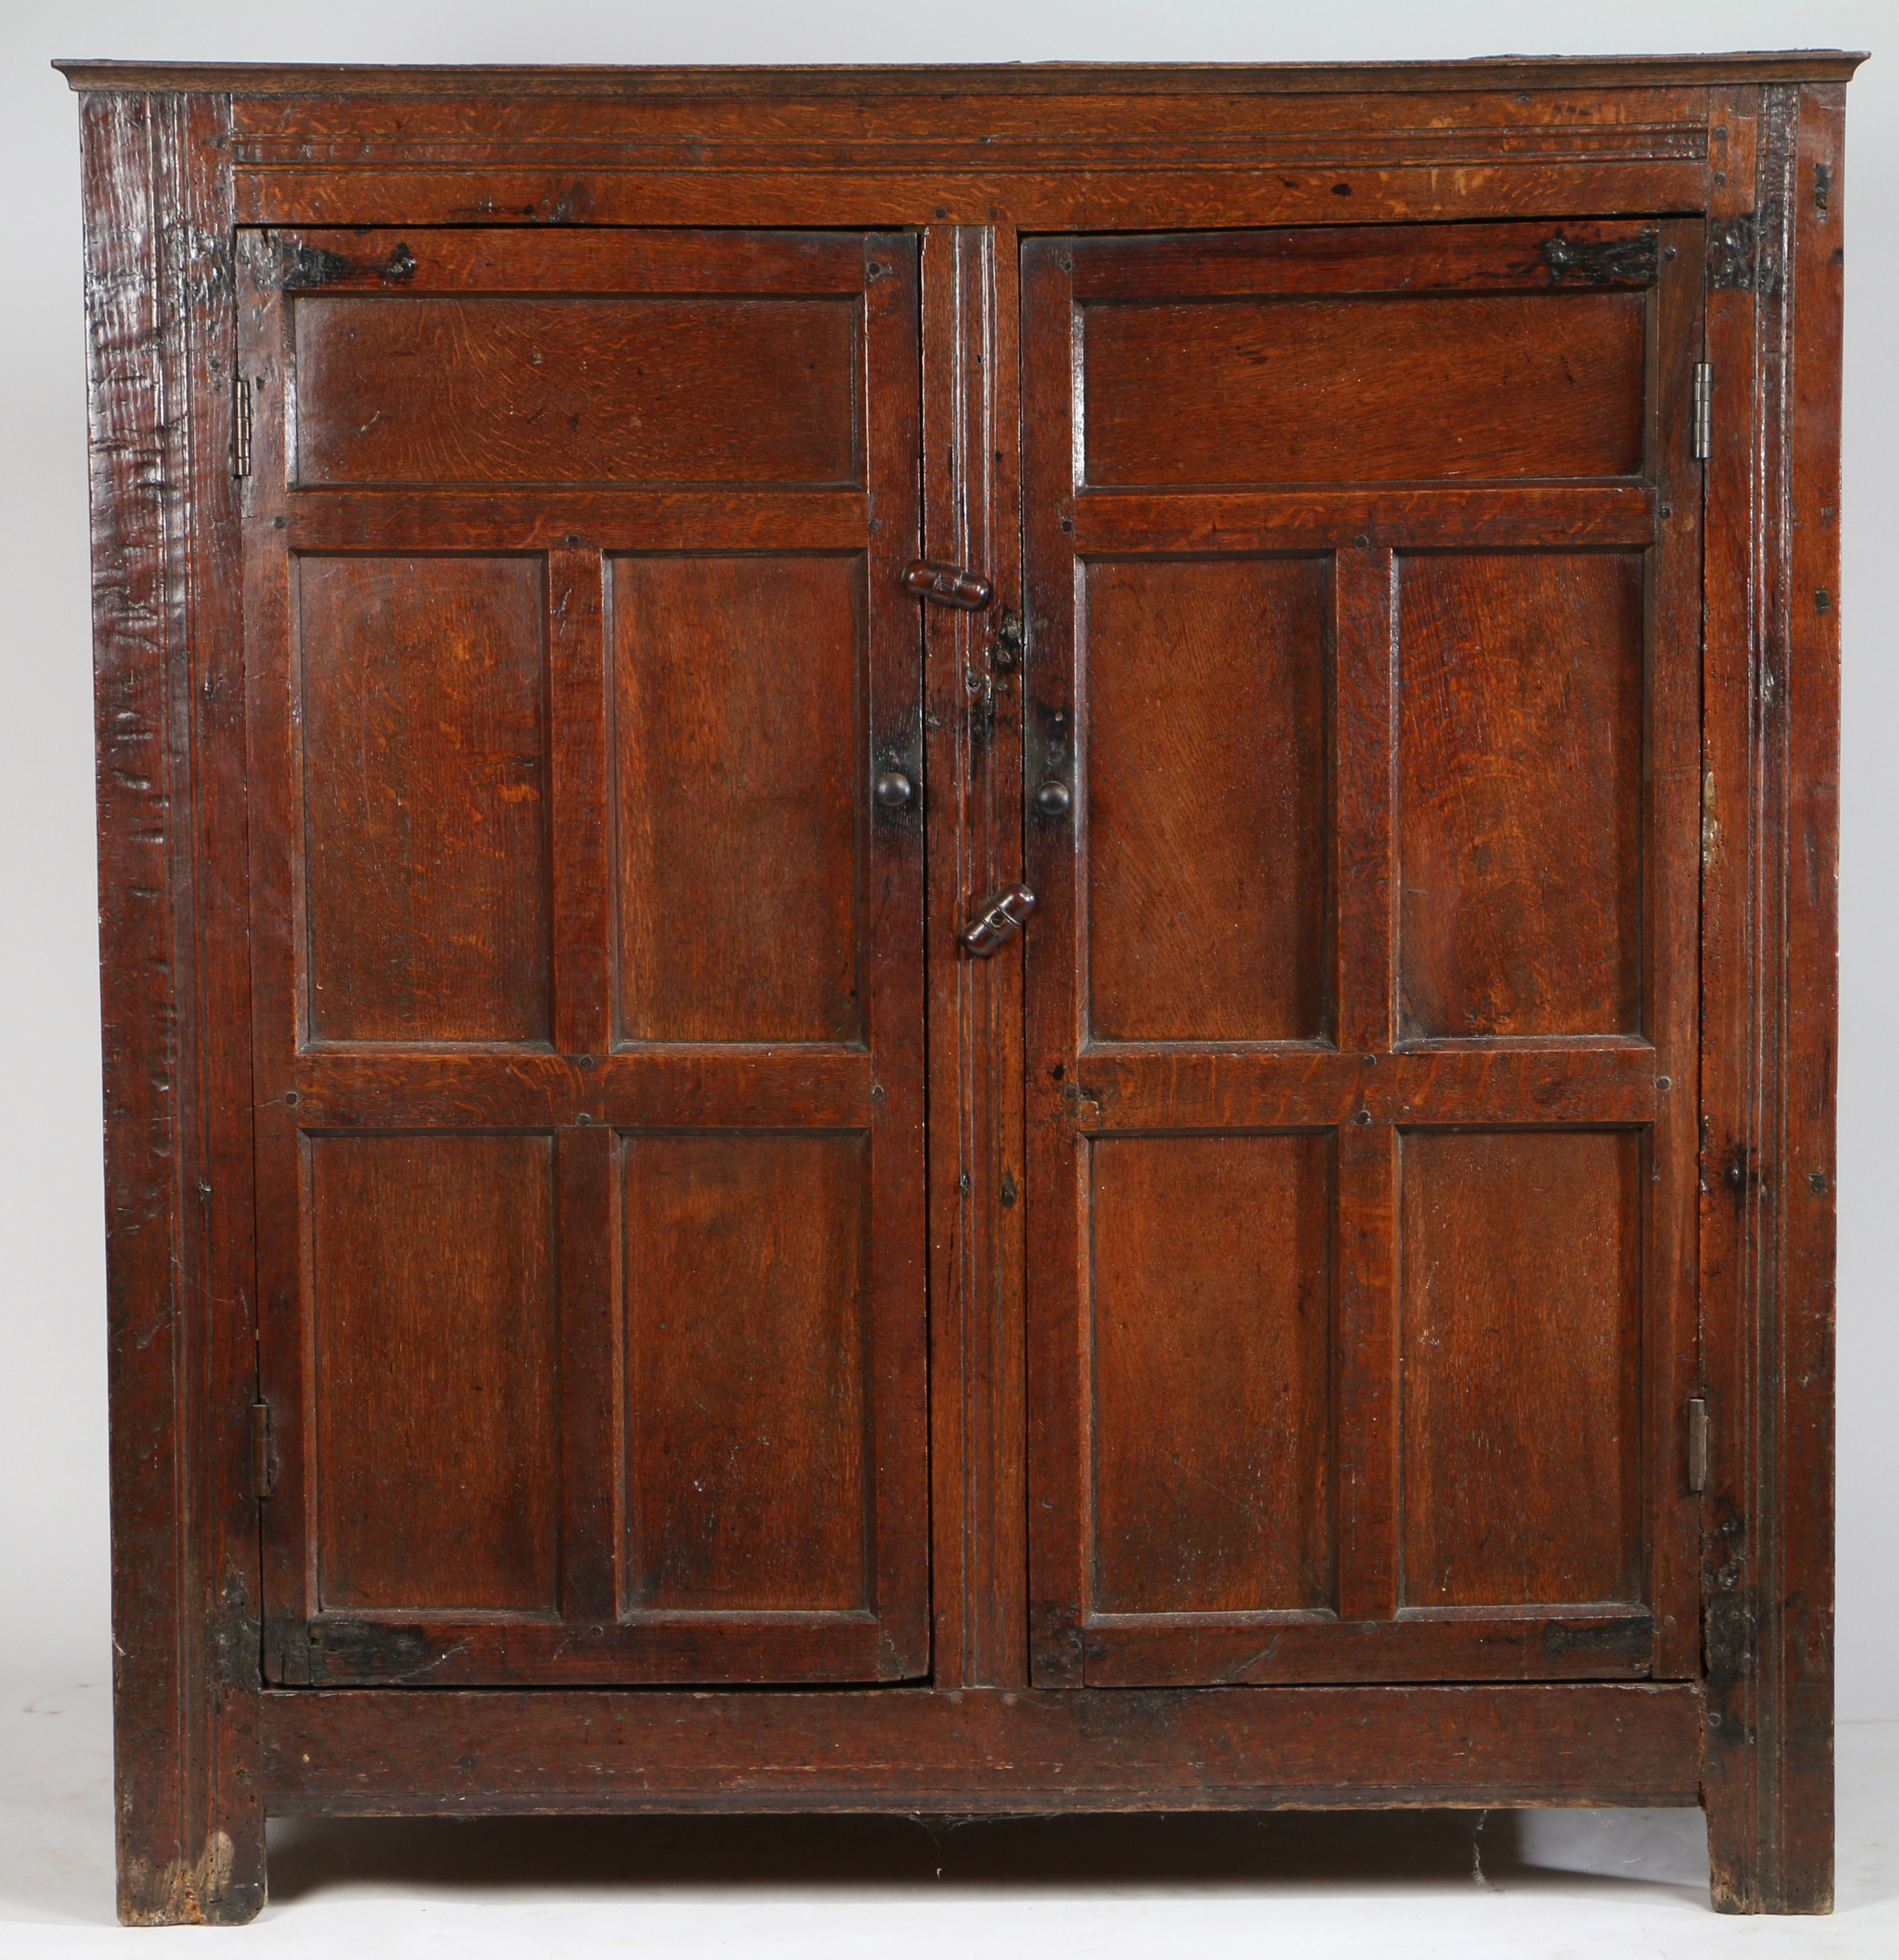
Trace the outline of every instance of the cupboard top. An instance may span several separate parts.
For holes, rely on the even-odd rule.
[[[446,95],[585,97],[967,96],[1247,94],[1678,87],[1715,84],[1846,81],[1867,55],[1834,49],[1685,56],[1495,57],[1445,62],[1252,65],[1048,63],[827,66],[396,65],[164,63],[73,59],[54,62],[75,91],[225,93],[247,96],[368,94],[394,97]]]

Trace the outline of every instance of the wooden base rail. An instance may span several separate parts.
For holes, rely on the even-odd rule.
[[[1699,1803],[1703,1699],[1697,1685],[1613,1683],[1541,1685],[1090,1691],[887,1689],[852,1693],[367,1690],[264,1694],[263,1801],[269,1814],[376,1815],[890,1810],[988,1813],[1158,1810],[1612,1806],[1686,1808]]]

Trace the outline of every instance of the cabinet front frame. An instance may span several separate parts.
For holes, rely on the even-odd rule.
[[[926,551],[990,545],[1006,592],[1014,491],[1012,268],[1021,231],[1575,215],[1706,215],[1715,237],[1706,347],[1716,374],[1706,482],[1700,1312],[1715,1441],[1705,1516],[1703,1678],[1676,1694],[1698,1713],[1668,1732],[1660,1778],[1636,1767],[1624,1731],[1586,1724],[1575,1736],[1590,1771],[1567,1780],[1490,1783],[1484,1801],[1684,1800],[1697,1790],[1710,1815],[1717,1902],[1731,1910],[1824,1911],[1830,1898],[1830,1330],[1837,748],[1837,402],[1844,56],[1328,72],[415,72],[119,70],[80,64],[88,209],[105,1021],[122,1914],[130,1920],[244,1920],[262,1901],[265,1809],[425,1807],[426,1742],[454,1704],[431,1691],[374,1690],[387,1766],[368,1768],[346,1749],[300,1793],[268,1739],[343,1720],[335,1697],[260,1696],[241,562],[230,459],[238,224],[653,223],[916,228],[923,235]],[[955,962],[951,937],[970,873],[1020,863],[1019,729],[1005,672],[984,670],[976,629],[932,619],[927,635],[930,766],[957,765],[929,883],[930,1065],[956,1085],[956,1133],[932,1135],[932,1459],[938,1635],[930,1705],[1024,1684],[1027,1654],[978,1580],[1007,1566],[1025,1424],[1020,1362],[1021,1136],[1018,977],[1008,953],[978,975]],[[1318,1775],[1273,1794],[1267,1758],[1246,1752],[1235,1774],[1264,1801],[1388,1804],[1404,1790],[1343,1755],[1336,1780]],[[1467,1719],[1537,1723],[1576,1688],[1447,1691],[1430,1718],[1446,1742]],[[1346,1691],[1408,1707],[1419,1691],[1246,1689],[1337,1738]],[[843,1744],[862,1697],[811,1697],[796,1755]],[[1581,106],[1456,148],[1496,106]],[[1057,95],[1086,162],[1033,148]],[[1135,1805],[1205,1785],[1158,1772],[1110,1802]],[[498,1787],[492,1808],[538,1808],[532,1768]],[[524,1733],[557,1741],[558,1711],[519,1698]],[[1070,1706],[1133,1710],[1140,1691],[1077,1690]],[[1116,131],[1165,126],[1139,161],[1107,147]],[[853,150],[845,126],[868,94],[884,119]],[[696,1785],[709,1805],[749,1807],[709,1768]],[[835,1785],[819,1801],[844,1809],[897,1799]],[[757,137],[760,99],[787,105],[768,137]],[[720,145],[697,151],[678,135],[682,116]],[[651,148],[626,145],[627,118],[650,121]],[[605,1783],[572,1808],[620,1807]]]

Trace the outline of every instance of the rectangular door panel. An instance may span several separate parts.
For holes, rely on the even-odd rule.
[[[855,386],[859,308],[844,295],[775,300],[741,296],[432,298],[385,289],[381,294],[311,295],[296,305],[295,476],[301,485],[618,482],[852,485],[862,481]]]
[[[1325,1026],[1327,673],[1330,629],[1330,564],[1323,558],[1086,560],[1079,629],[1084,636],[1089,879],[1088,949],[1091,1030],[1098,1040],[1317,1039]]]
[[[1640,1346],[1643,1149],[1636,1130],[1408,1132],[1400,1135],[1400,1370],[1404,1605],[1422,1608],[1636,1600],[1641,1585]]]
[[[254,402],[251,476],[243,481],[261,1382],[276,1481],[263,1511],[269,1681],[285,1685],[862,1682],[918,1679],[929,1669],[921,624],[902,572],[919,553],[918,243],[904,234],[454,229],[242,233],[241,372]],[[918,788],[896,805],[870,793],[894,770]]]
[[[1022,247],[1027,880],[1039,902],[1024,935],[1028,1067],[1031,1667],[1038,1686],[1692,1675],[1697,1514],[1678,1452],[1694,1382],[1695,1062],[1700,511],[1690,440],[1702,233],[1693,221],[1595,223],[1586,266],[1562,226],[1517,223],[1033,240]]]
[[[301,557],[295,561],[307,924],[306,1026],[311,1041],[545,1042],[552,1031],[544,563],[527,557]]]
[[[1645,565],[1640,552],[1404,555],[1398,559],[1398,844],[1400,876],[1400,1027],[1410,1037],[1634,1033],[1640,1031],[1643,908]]]
[[[861,1042],[864,1032],[859,935],[862,718],[865,565],[851,556],[617,556],[609,562],[619,1039],[650,1042]]]
[[[1135,300],[1082,310],[1082,359],[1086,486],[1098,488],[1625,476],[1639,473],[1643,460],[1646,307],[1639,293],[1535,294],[1312,298],[1224,297],[1170,305]]]
[[[316,1550],[323,1609],[496,1610],[553,1615],[559,1608],[559,1416],[553,1138],[543,1135],[319,1135],[308,1140]]]
[[[1098,1138],[1090,1147],[1091,1299],[1089,1303],[1094,1615],[1324,1609],[1332,1605],[1330,1357],[1333,1339],[1330,1136],[1231,1134],[1219,1136]]]
[[[863,1134],[727,1132],[628,1136],[622,1144],[628,1454],[628,1612],[769,1610],[869,1614],[871,1599],[866,1420],[871,1406],[870,1316],[865,1297],[868,1139]]]

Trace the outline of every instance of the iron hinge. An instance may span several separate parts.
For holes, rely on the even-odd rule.
[[[250,1410],[250,1493],[253,1497],[260,1500],[269,1497],[276,1480],[276,1462],[272,1442],[270,1405],[261,1399],[253,1403]]]
[[[1704,1398],[1697,1397],[1687,1401],[1687,1481],[1690,1491],[1698,1494],[1706,1491],[1709,1476],[1710,1427],[1708,1406]]]
[[[1694,460],[1706,461],[1711,455],[1712,363],[1704,361],[1694,364],[1693,384],[1693,456]]]
[[[234,478],[247,479],[251,475],[252,425],[252,405],[250,388],[245,377],[240,374],[234,381],[232,469]]]

